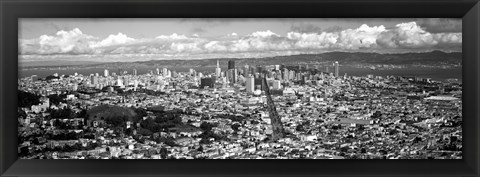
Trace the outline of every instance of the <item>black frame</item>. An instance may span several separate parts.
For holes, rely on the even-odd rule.
[[[300,176],[476,176],[480,175],[479,157],[480,143],[479,139],[480,91],[480,36],[480,4],[478,0],[325,0],[204,0],[199,1],[189,0],[162,0],[158,1],[148,0],[137,1],[131,0],[36,0],[0,0],[0,21],[1,25],[0,36],[0,68],[0,137],[0,176],[135,176]],[[23,17],[56,18],[78,18],[82,17],[99,18],[128,18],[172,17],[178,18],[187,17],[221,17],[292,18],[330,17],[341,18],[369,18],[440,17],[463,18],[463,123],[464,148],[462,160],[108,160],[17,160],[17,150],[16,88],[18,76],[18,34],[18,19]]]

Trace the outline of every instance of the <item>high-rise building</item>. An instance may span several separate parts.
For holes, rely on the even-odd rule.
[[[31,78],[32,81],[34,82],[38,80],[38,76],[36,75],[32,75]]]
[[[329,68],[330,67],[326,66],[326,73],[329,73]]]
[[[235,61],[234,60],[230,60],[229,62],[228,60],[228,67],[229,71],[230,69],[234,69],[235,67]]]
[[[273,85],[273,89],[278,90],[282,89],[281,88],[281,82],[278,80],[273,80],[273,84],[271,85]]]
[[[158,68],[156,68],[156,75],[160,75],[160,69]]]
[[[335,77],[339,77],[339,64],[337,60],[334,64],[334,69]]]
[[[215,71],[215,75],[217,78],[221,77],[221,69],[219,64],[219,60],[217,60],[217,66]]]
[[[279,69],[280,71],[280,65],[275,65],[274,69],[278,71]]]
[[[123,86],[123,81],[121,77],[118,77],[117,82],[117,86]]]
[[[248,77],[250,73],[249,72],[249,66],[247,65],[246,64],[244,68],[243,75],[244,77]]]
[[[254,85],[255,87],[255,81],[253,77],[251,76],[250,76],[246,78],[246,91],[249,93],[253,93],[255,88]]]
[[[168,75],[168,69],[167,68],[163,68],[162,72],[164,77],[167,77]]]
[[[109,75],[109,71],[110,70],[106,69],[104,71],[104,77],[108,77]]]
[[[289,70],[286,68],[284,68],[283,71],[283,79],[287,81],[289,80]]]
[[[135,69],[134,68],[132,73],[135,77],[137,74],[137,70]]]
[[[91,76],[91,84],[96,85],[98,84],[98,76],[94,75],[96,76]]]
[[[257,66],[256,69],[256,73],[261,73],[259,74],[263,73],[263,67],[261,66]]]

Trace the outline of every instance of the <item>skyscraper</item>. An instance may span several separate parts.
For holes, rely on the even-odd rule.
[[[167,77],[168,75],[168,69],[167,68],[163,68],[162,72],[164,77]]]
[[[109,71],[110,70],[106,69],[104,71],[104,77],[108,77],[109,75]]]
[[[339,64],[337,60],[334,64],[334,69],[335,77],[339,77]]]
[[[98,76],[91,76],[91,84],[95,85],[98,84]]]
[[[221,69],[219,64],[219,60],[217,60],[217,66],[215,72],[216,77],[221,77]]]
[[[235,67],[235,61],[234,60],[230,60],[229,62],[228,60],[228,69],[234,69]]]
[[[255,85],[254,81],[255,81],[253,77],[252,76],[248,76],[246,79],[246,91],[249,93],[253,93],[254,89],[254,85]]]
[[[249,76],[249,66],[247,65],[245,65],[244,69],[243,73],[244,72],[243,74],[245,74],[242,76],[247,77]]]
[[[135,77],[137,74],[137,70],[135,69],[134,68],[132,73]]]

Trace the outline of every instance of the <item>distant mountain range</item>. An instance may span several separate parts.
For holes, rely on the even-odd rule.
[[[110,68],[137,67],[150,67],[154,66],[161,67],[212,67],[216,66],[217,59],[219,61],[221,66],[227,66],[227,62],[231,60],[235,60],[236,67],[246,65],[268,65],[283,64],[287,65],[308,64],[326,64],[337,61],[342,65],[371,64],[415,65],[454,65],[462,63],[462,52],[456,52],[448,53],[440,51],[431,51],[433,52],[417,53],[409,53],[387,54],[371,53],[353,52],[355,53],[345,52],[330,52],[319,54],[306,54],[286,56],[281,56],[261,58],[225,58],[186,60],[152,60],[148,61],[126,62],[100,63],[88,64],[89,65],[79,64],[82,65],[91,67],[100,66]]]

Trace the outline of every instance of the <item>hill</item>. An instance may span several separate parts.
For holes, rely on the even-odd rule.
[[[306,64],[319,64],[337,61],[344,65],[367,64],[383,64],[406,65],[410,65],[414,64],[419,65],[439,65],[462,64],[462,53],[458,52],[447,53],[440,51],[431,51],[433,52],[419,53],[409,53],[387,54],[373,53],[351,52],[331,52],[319,54],[307,54],[284,56],[280,56],[261,58],[221,58],[209,59],[191,60],[187,59],[181,60],[158,60],[142,61],[130,63],[122,62],[99,64],[105,67],[113,68],[118,67],[165,67],[169,68],[174,67],[215,67],[218,59],[220,66],[227,66],[227,62],[234,59],[237,67],[247,65],[268,65],[283,64],[287,65]]]
[[[104,120],[115,118],[126,118],[129,120],[133,120],[133,118],[137,115],[133,109],[110,105],[99,105],[101,106],[94,107],[88,110],[87,112],[87,116],[89,120],[96,119],[106,119]]]

